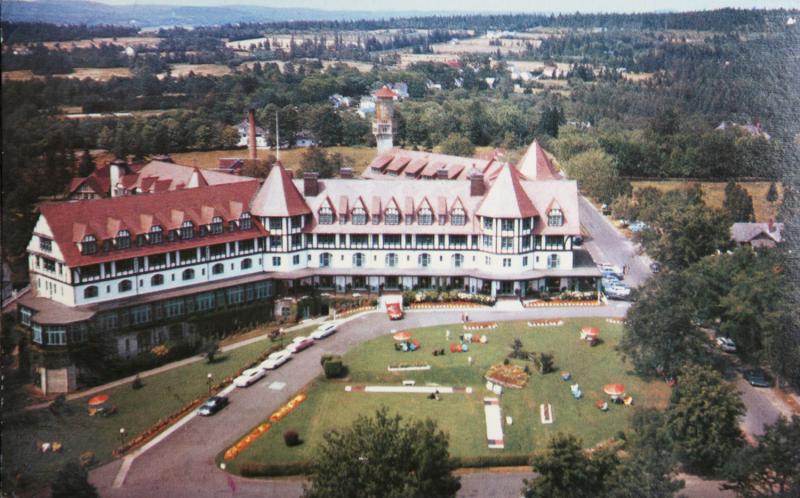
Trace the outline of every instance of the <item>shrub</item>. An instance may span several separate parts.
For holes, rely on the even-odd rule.
[[[135,390],[141,389],[144,385],[139,375],[136,375],[132,382],[132,388]]]
[[[280,476],[304,474],[308,473],[311,468],[311,463],[308,461],[301,461],[284,464],[264,464],[251,461],[247,461],[242,464],[240,468],[240,474],[244,477],[261,477]]]
[[[343,374],[344,370],[344,366],[341,358],[337,358],[326,361],[323,365],[323,368],[326,378],[330,379],[339,377]]]
[[[299,435],[296,431],[292,430],[288,430],[283,434],[283,438],[286,445],[290,447],[297,446],[301,443]]]
[[[320,361],[320,365],[323,366],[326,362],[339,357],[338,356],[338,355],[328,353],[321,355]]]

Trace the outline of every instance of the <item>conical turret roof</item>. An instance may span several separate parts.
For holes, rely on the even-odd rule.
[[[308,214],[312,213],[303,197],[293,183],[291,177],[279,162],[273,165],[264,183],[259,189],[251,202],[251,213],[257,216],[268,217],[287,217]]]
[[[519,172],[509,164],[505,164],[498,173],[488,192],[476,211],[476,215],[497,218],[526,218],[538,215],[536,208],[521,184]]]
[[[522,175],[528,179],[533,180],[547,180],[560,179],[560,175],[558,174],[554,165],[543,149],[535,139],[518,162],[517,168]]]

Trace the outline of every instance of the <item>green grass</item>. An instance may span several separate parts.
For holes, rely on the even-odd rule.
[[[629,368],[613,349],[620,339],[623,327],[598,319],[567,320],[561,327],[530,328],[523,322],[500,323],[497,329],[486,331],[490,342],[485,345],[473,344],[469,353],[450,354],[445,334],[446,326],[413,330],[413,336],[422,342],[423,350],[413,353],[395,352],[389,335],[361,344],[343,357],[351,375],[347,381],[317,380],[308,393],[308,400],[246,449],[229,466],[235,473],[242,462],[251,461],[268,464],[290,463],[310,459],[326,430],[348,426],[359,414],[372,414],[383,405],[407,418],[432,418],[449,434],[451,455],[458,457],[473,457],[503,454],[527,454],[542,446],[557,432],[570,432],[581,438],[586,447],[590,447],[626,429],[632,412],[630,407],[611,405],[609,412],[603,413],[594,408],[595,399],[608,399],[601,389],[606,383],[623,382],[637,405],[664,407],[670,391],[663,383],[647,383],[628,372]],[[503,361],[514,337],[520,337],[526,350],[555,353],[556,372],[544,376],[534,373],[526,387],[519,390],[507,389],[501,397],[502,415],[513,417],[513,426],[504,425],[505,450],[487,449],[482,399],[492,395],[485,389],[483,376],[490,365]],[[445,395],[438,402],[427,399],[426,395],[350,393],[343,391],[347,384],[397,384],[406,379],[415,379],[418,386],[427,383],[454,386],[472,386],[475,391],[472,395],[459,394]],[[599,325],[603,342],[594,349],[579,340],[579,327],[588,324]],[[429,371],[391,373],[386,370],[388,364],[400,362],[427,362],[433,366]],[[559,371],[569,370],[584,392],[584,399],[573,400],[568,383],[560,378]],[[282,441],[282,434],[289,429],[297,430],[305,444],[289,449]],[[552,425],[541,425],[539,417],[539,403],[552,404],[555,420]],[[444,357],[433,357],[430,352],[441,347],[449,351]],[[454,327],[449,327],[455,340],[462,331]],[[468,356],[473,356],[474,364],[468,365]]]
[[[87,413],[87,398],[69,401],[65,413],[55,416],[47,409],[28,412],[4,420],[2,452],[3,458],[3,478],[10,476],[15,469],[22,471],[28,483],[42,484],[51,482],[57,472],[66,462],[77,459],[83,451],[92,451],[99,464],[112,460],[112,450],[120,445],[119,429],[124,427],[128,437],[134,437],[161,419],[165,418],[198,397],[205,397],[208,393],[207,374],[211,373],[215,383],[233,374],[272,345],[271,341],[260,341],[219,355],[213,364],[200,361],[142,379],[145,387],[135,391],[129,383],[104,392],[110,396],[110,402],[118,407],[118,413],[108,417],[90,417]],[[36,439],[47,442],[58,441],[64,445],[60,453],[39,453],[36,448]],[[305,327],[291,333],[288,337],[308,333],[313,327]]]

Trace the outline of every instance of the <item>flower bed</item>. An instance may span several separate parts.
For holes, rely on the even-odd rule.
[[[461,291],[434,291],[407,291],[403,292],[403,304],[408,307],[417,303],[459,303],[459,305],[470,304],[489,306],[495,305],[496,299],[490,296],[481,294],[472,294]]]
[[[602,303],[596,299],[590,301],[588,300],[565,300],[558,298],[557,299],[545,300],[537,299],[523,302],[523,306],[527,308],[540,307],[555,307],[562,306],[560,307],[581,306],[600,306]]]
[[[226,460],[232,460],[242,451],[247,448],[250,444],[270,430],[273,423],[278,422],[298,407],[301,403],[307,399],[306,393],[300,393],[293,398],[287,403],[270,415],[269,420],[260,424],[247,435],[242,438],[225,452],[223,458]]]
[[[560,319],[542,319],[538,320],[532,320],[527,322],[528,327],[537,327],[556,326],[560,326],[564,324],[564,321]]]
[[[400,371],[413,371],[430,370],[431,366],[425,363],[421,363],[417,364],[395,364],[387,366],[387,370],[391,372]]]
[[[409,309],[439,309],[462,308],[478,308],[488,306],[490,306],[485,304],[467,301],[451,301],[447,302],[420,302],[422,303],[413,302],[406,307]]]
[[[625,325],[625,320],[623,319],[610,318],[606,318],[606,322],[608,323]]]
[[[465,331],[466,330],[476,330],[493,329],[497,327],[497,322],[471,322],[469,323],[465,323],[463,327]]]
[[[362,306],[362,307],[347,309],[342,311],[336,310],[336,318],[343,318],[361,312],[370,311],[374,311],[378,308],[375,306]]]
[[[518,389],[524,387],[527,383],[529,377],[522,366],[511,364],[506,365],[502,364],[495,364],[486,372],[485,379],[493,383],[501,385],[505,387]]]

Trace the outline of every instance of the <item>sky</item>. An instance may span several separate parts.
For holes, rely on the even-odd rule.
[[[800,8],[800,0],[591,0],[560,0],[556,1],[518,0],[407,0],[394,2],[375,0],[179,0],[97,0],[109,4],[149,4],[222,6],[227,5],[257,5],[266,7],[309,8],[326,10],[435,11],[480,12],[628,12],[706,10],[726,7],[747,8]]]

